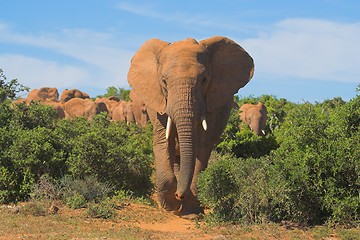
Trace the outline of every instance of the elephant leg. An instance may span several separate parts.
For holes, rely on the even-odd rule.
[[[175,141],[174,137],[166,139],[165,134],[165,129],[167,118],[167,116],[162,116],[158,115],[155,117],[151,117],[151,121],[153,125],[153,145],[155,162],[156,184],[157,198],[159,206],[164,209],[168,211],[175,211],[179,210],[181,203],[175,198],[175,194],[177,187],[177,182],[176,177],[174,173],[175,149]]]

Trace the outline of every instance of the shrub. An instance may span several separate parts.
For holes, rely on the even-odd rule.
[[[262,223],[270,220],[277,221],[281,218],[280,213],[286,208],[288,193],[287,185],[281,177],[274,169],[271,158],[267,157],[240,159],[227,155],[221,156],[199,176],[198,183],[199,199],[206,206],[211,208],[214,211],[210,217],[218,221],[225,221],[245,223]]]
[[[41,176],[37,183],[33,185],[31,193],[31,197],[34,199],[39,200],[43,200],[48,201],[46,200],[52,201],[61,199],[61,194],[60,190],[59,183],[47,174],[46,174],[42,176]]]
[[[91,201],[96,202],[102,201],[101,200],[110,195],[113,190],[111,186],[107,183],[101,182],[93,175],[86,176],[83,178],[76,178],[72,176],[68,175],[60,180],[60,190],[63,198],[66,202],[71,201],[78,201],[82,196],[86,203]]]
[[[152,160],[151,133],[149,129],[144,130],[136,126],[129,126],[119,123],[110,123],[104,114],[100,114],[91,122],[81,118],[73,120],[62,120],[52,119],[52,112],[48,109],[36,104],[21,108],[9,109],[10,114],[4,114],[4,124],[0,129],[0,173],[0,199],[2,203],[14,201],[22,201],[29,198],[34,186],[44,174],[56,181],[67,175],[71,175],[75,178],[84,180],[84,177],[93,175],[102,182],[107,182],[117,189],[126,189],[134,192],[139,195],[149,193],[153,190],[150,178],[152,171],[151,164]]]
[[[107,123],[104,119],[91,125],[87,132],[73,139],[72,143],[73,147],[72,151],[67,161],[70,168],[70,173],[77,178],[92,174],[102,181],[111,184],[115,189],[120,190],[120,189],[133,191],[136,194],[141,195],[150,193],[152,189],[152,184],[150,178],[152,171],[151,165],[152,159],[151,134],[135,125],[129,126],[123,123]],[[101,126],[106,123],[106,127]]]
[[[24,200],[29,197],[33,184],[37,182],[43,174],[48,174],[55,178],[59,178],[67,169],[65,162],[66,158],[61,145],[58,144],[61,142],[51,129],[41,127],[40,127],[29,130],[23,130],[19,129],[11,133],[12,137],[12,144],[6,149],[4,153],[6,161],[1,164],[7,164],[2,168],[6,168],[8,172],[14,173],[12,176],[16,183],[12,186],[14,187],[13,191],[18,192],[18,196],[15,197],[19,200]]]
[[[11,117],[10,129],[16,129],[20,128],[25,129],[33,129],[38,127],[42,127],[46,128],[53,129],[57,118],[57,114],[55,110],[50,106],[32,102],[29,106],[24,104],[17,105],[16,109],[13,113]]]
[[[20,213],[27,215],[39,216],[43,216],[47,215],[47,211],[43,204],[35,201],[36,202],[30,202],[26,203],[23,207],[20,208]]]
[[[107,199],[99,203],[93,203],[89,204],[87,210],[87,214],[91,217],[96,218],[109,219],[113,219],[116,215],[116,210],[115,212],[116,205],[114,201],[110,199]]]
[[[299,105],[289,112],[285,122],[277,134],[280,147],[274,152],[275,164],[280,174],[284,176],[291,189],[291,211],[288,216],[292,220],[314,224],[329,221],[340,223],[348,223],[359,219],[360,206],[359,195],[360,184],[359,180],[360,172],[359,164],[360,152],[358,145],[360,141],[359,126],[360,96],[345,104],[335,108],[331,108],[307,103]]]
[[[76,192],[75,191],[74,195],[68,196],[65,200],[65,204],[70,207],[74,209],[78,209],[86,207],[87,203],[87,201],[84,196]]]

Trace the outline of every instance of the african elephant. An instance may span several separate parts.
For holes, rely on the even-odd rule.
[[[42,104],[53,107],[53,109],[54,109],[56,113],[58,118],[61,119],[65,118],[65,112],[63,104],[59,102],[49,101],[46,101],[42,102]]]
[[[72,90],[65,89],[62,93],[60,97],[60,102],[64,103],[68,101],[73,98],[89,99],[90,98],[88,94],[81,91],[77,89],[70,89]]]
[[[120,104],[120,100],[118,98],[112,97],[103,97],[101,98],[96,98],[95,102],[98,103],[102,102],[103,103],[105,104],[108,112],[108,116],[111,120],[112,118],[113,112],[116,107]]]
[[[112,120],[115,121],[124,121],[128,124],[135,123],[135,118],[133,106],[133,102],[129,101],[121,101],[117,107],[113,109]]]
[[[146,105],[149,117],[153,127],[153,146],[155,162],[157,199],[160,207],[168,211],[173,211],[185,218],[192,218],[204,212],[197,198],[196,180],[199,173],[207,167],[210,154],[226,126],[233,103],[233,98],[240,88],[244,87],[253,76],[254,68],[253,60],[249,54],[235,42],[225,37],[216,36],[199,42],[191,38],[172,43],[156,39],[147,40],[133,56],[128,74],[128,82],[139,97]],[[177,162],[176,151],[176,141],[179,141],[180,155],[179,162]]]
[[[240,111],[239,116],[242,121],[243,122],[250,127],[250,128],[256,135],[260,136],[264,136],[265,134],[264,130],[266,125],[267,115],[267,109],[265,105],[260,102],[259,101],[257,105],[253,104],[244,104],[240,107]]]
[[[32,101],[58,101],[59,95],[57,88],[43,87],[44,88],[37,89],[33,89],[28,95],[26,101],[28,104]]]
[[[106,107],[104,103],[97,103],[89,99],[73,98],[68,101],[64,103],[64,108],[66,116],[66,118],[70,118],[83,117],[88,120],[90,120],[96,115],[103,111],[106,111]]]
[[[134,91],[130,91],[130,98],[133,103],[133,112],[135,120],[135,122],[141,126],[142,127],[146,127],[148,123],[149,119],[147,112],[147,110],[145,104],[140,99]]]

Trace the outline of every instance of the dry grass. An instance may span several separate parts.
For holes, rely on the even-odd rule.
[[[312,228],[303,228],[295,225],[287,224],[274,224],[258,225],[249,227],[239,226],[208,227],[204,222],[200,222],[185,220],[150,206],[136,203],[131,203],[117,210],[115,219],[107,220],[90,218],[86,213],[86,209],[81,209],[75,210],[59,204],[55,205],[60,208],[55,212],[49,206],[45,206],[46,214],[36,215],[37,207],[32,205],[30,210],[24,211],[24,206],[13,207],[3,206],[0,209],[0,239],[123,239],[127,240],[134,239],[241,239],[333,239],[360,239],[360,228],[353,229],[331,228],[320,226]]]

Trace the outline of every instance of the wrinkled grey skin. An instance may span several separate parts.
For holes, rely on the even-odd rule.
[[[155,160],[157,197],[160,207],[170,211],[176,211],[180,216],[190,218],[204,212],[197,198],[196,179],[198,174],[206,168],[211,151],[225,128],[233,102],[233,95],[250,80],[253,74],[254,68],[253,60],[247,52],[233,41],[225,37],[213,37],[199,42],[191,38],[171,44],[157,39],[152,39],[144,43],[132,59],[128,76],[128,80],[133,89],[146,106],[153,128],[153,144]],[[165,132],[169,116],[172,120],[171,130],[167,140]],[[179,145],[179,154],[176,154],[176,141]],[[206,118],[207,126],[203,127],[203,117]]]

